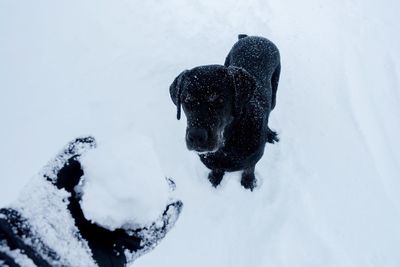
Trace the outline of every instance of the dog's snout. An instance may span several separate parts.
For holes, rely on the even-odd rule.
[[[208,138],[208,134],[206,130],[202,128],[190,128],[187,133],[187,140],[190,145],[191,146],[195,148],[196,147],[202,146],[206,143]]]

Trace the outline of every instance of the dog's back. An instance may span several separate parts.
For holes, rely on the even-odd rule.
[[[244,69],[256,78],[257,84],[264,89],[268,99],[271,104],[270,111],[275,107],[276,92],[278,84],[280,72],[280,54],[278,49],[274,43],[264,37],[250,36],[243,34],[239,34],[239,40],[234,45],[226,58],[225,63],[226,67],[230,66],[239,67]]]
[[[266,83],[265,82],[271,79],[273,72],[279,64],[280,60],[280,56],[278,48],[272,42],[265,38],[261,37],[243,35],[239,35],[239,39],[232,48],[225,62],[225,66],[234,66],[243,68],[255,77],[260,82]]]

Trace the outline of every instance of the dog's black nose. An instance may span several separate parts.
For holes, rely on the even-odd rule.
[[[202,128],[189,128],[187,132],[187,140],[188,144],[190,147],[195,149],[199,147],[204,146],[208,138],[208,134],[206,130]]]

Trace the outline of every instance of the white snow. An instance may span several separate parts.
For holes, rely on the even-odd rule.
[[[6,253],[12,257],[19,266],[24,267],[36,267],[36,266],[33,261],[29,258],[23,253],[20,252],[22,251],[18,249],[12,250],[9,248],[0,243],[0,252]],[[4,261],[0,260],[0,266],[7,267],[9,266],[7,265],[6,265]]]
[[[115,140],[120,132],[135,132],[153,139],[155,153],[161,165],[161,172],[177,181],[176,197],[184,202],[184,208],[176,225],[156,249],[137,260],[133,265],[139,267],[169,266],[178,267],[243,267],[285,266],[400,267],[400,138],[400,39],[399,2],[394,0],[376,1],[369,0],[305,1],[283,0],[214,1],[210,0],[132,1],[88,0],[54,1],[0,1],[0,111],[2,150],[0,157],[0,204],[4,205],[16,198],[22,187],[63,145],[77,136],[92,134],[99,140]],[[212,188],[207,180],[207,170],[195,155],[186,150],[184,142],[185,120],[176,121],[176,109],[169,97],[168,86],[182,70],[205,64],[222,64],[238,33],[261,35],[273,40],[281,51],[282,71],[276,108],[270,117],[270,126],[279,132],[281,141],[275,145],[268,145],[264,156],[256,167],[256,174],[262,183],[253,193],[240,188],[239,173],[229,174],[218,189]]]
[[[139,227],[148,226],[161,216],[167,205],[169,192],[168,184],[162,171],[150,139],[133,133],[128,133],[103,142],[98,142],[96,149],[90,150],[79,158],[84,172],[83,195],[81,205],[86,218],[96,222],[111,230],[125,225],[128,229]]]
[[[54,260],[49,257],[44,247],[33,238],[29,237],[24,237],[24,242],[34,247],[37,252],[53,266],[69,266],[86,267],[95,266],[91,256],[91,252],[86,241],[78,240],[77,235],[78,230],[72,217],[67,208],[67,199],[70,195],[66,190],[59,190],[41,175],[36,175],[24,188],[19,197],[11,206],[22,214],[23,218],[26,218],[35,237],[40,237],[44,245],[54,251],[60,258],[59,260]]]

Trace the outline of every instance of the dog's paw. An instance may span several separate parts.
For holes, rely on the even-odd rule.
[[[220,171],[216,171],[214,170],[209,173],[208,178],[213,187],[217,187],[221,182],[223,178],[224,174],[224,172]]]
[[[250,189],[252,192],[257,185],[257,181],[255,177],[254,173],[244,173],[242,174],[241,185],[246,189]]]

